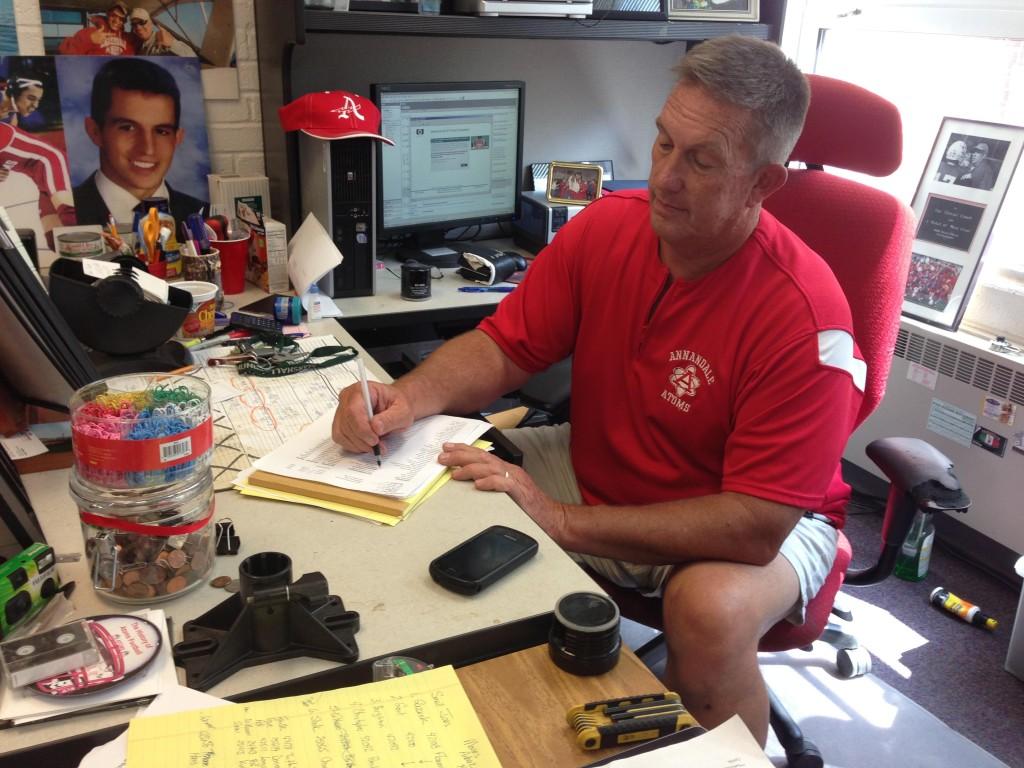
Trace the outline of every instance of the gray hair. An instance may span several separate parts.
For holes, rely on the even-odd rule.
[[[697,85],[707,90],[712,97],[749,111],[751,117],[749,143],[755,164],[786,162],[801,133],[810,97],[807,80],[792,61],[774,44],[746,36],[732,35],[704,41],[686,54],[675,69],[679,82]]]

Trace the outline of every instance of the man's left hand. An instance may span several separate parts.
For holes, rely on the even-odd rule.
[[[490,452],[461,443],[445,443],[438,460],[441,464],[452,468],[452,477],[457,480],[472,480],[476,488],[487,491],[505,492],[553,539],[558,543],[567,511],[566,507],[544,494],[522,468],[501,460]]]

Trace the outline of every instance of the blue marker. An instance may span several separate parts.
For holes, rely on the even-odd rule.
[[[516,286],[465,286],[457,288],[461,292],[473,293],[486,292],[493,292],[506,293],[514,291]]]

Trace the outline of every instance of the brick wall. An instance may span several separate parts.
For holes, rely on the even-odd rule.
[[[212,172],[218,173],[265,174],[257,62],[257,50],[253,3],[248,0],[234,0],[239,90],[239,99],[206,101],[207,129],[209,134]],[[15,0],[14,5],[16,15],[20,55],[35,55],[44,53],[38,0]]]

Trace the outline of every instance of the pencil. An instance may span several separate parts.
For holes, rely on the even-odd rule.
[[[358,357],[357,360],[360,376],[360,380],[362,392],[367,412],[368,420],[372,421],[374,414],[370,398],[367,376],[362,357]],[[373,452],[375,456],[378,467],[381,467],[381,459],[379,442],[373,446]]]

